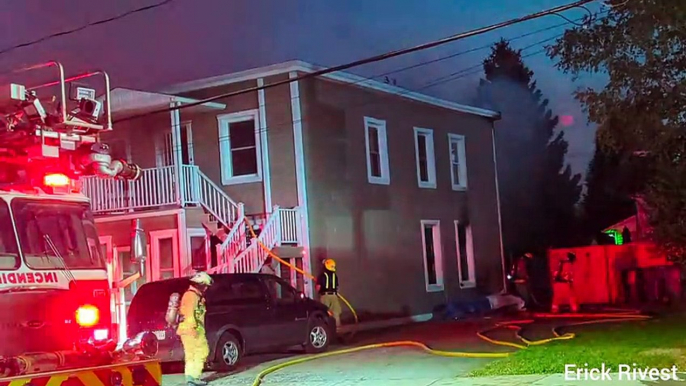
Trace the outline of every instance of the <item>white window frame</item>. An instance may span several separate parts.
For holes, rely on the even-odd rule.
[[[422,253],[424,269],[425,283],[427,292],[439,292],[444,290],[443,252],[442,247],[440,225],[440,220],[420,220],[421,227]],[[432,226],[433,228],[434,253],[436,273],[436,284],[429,284],[429,277],[426,250],[426,240],[424,230],[426,226]]]
[[[467,180],[466,150],[466,136],[450,133],[449,132],[448,137],[450,171],[452,190],[457,191],[462,191],[466,190],[468,185]],[[452,153],[452,143],[458,143],[458,167],[459,183],[456,183],[453,172],[454,164]]]
[[[467,269],[469,277],[464,279],[462,276],[462,259],[460,246],[459,233],[458,231],[460,223],[459,219],[454,221],[457,260],[459,284],[461,288],[476,288],[475,263],[473,245],[472,227],[469,225],[465,225],[465,236],[466,244],[465,249],[467,254],[466,259],[468,265]]]
[[[386,121],[364,116],[364,126],[366,157],[368,182],[372,184],[386,185],[390,185],[390,175],[389,158],[386,125]],[[372,175],[371,156],[370,152],[371,150],[369,140],[369,128],[372,127],[377,129],[378,135],[380,159],[380,164],[381,176],[377,177]]]
[[[435,189],[437,186],[436,170],[435,155],[433,130],[424,128],[414,127],[414,136],[416,160],[417,177],[418,185],[421,188]],[[427,160],[427,173],[428,181],[422,181],[421,176],[421,172],[419,146],[419,136],[425,136],[426,139],[425,144],[425,148]]]
[[[180,277],[180,266],[179,239],[178,231],[175,229],[152,231],[150,233],[151,254],[150,267],[150,277],[152,281],[157,281],[161,279],[159,241],[170,238],[172,239],[172,254],[173,252],[172,260],[174,275],[174,277]]]
[[[219,115],[217,116],[220,154],[221,178],[223,185],[232,185],[258,182],[262,181],[262,158],[260,128],[259,109],[253,109],[239,112]],[[253,120],[255,128],[254,131],[255,139],[257,170],[255,174],[233,177],[231,161],[231,150],[229,132],[229,128],[231,123],[243,122]]]

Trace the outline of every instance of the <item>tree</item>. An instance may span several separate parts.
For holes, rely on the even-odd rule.
[[[652,173],[640,173],[643,177],[641,191],[647,204],[655,241],[675,256],[686,257],[686,227],[683,219],[686,212],[686,173],[686,161],[682,156],[686,150],[686,54],[683,46],[686,39],[686,2],[670,0],[613,0],[606,16],[585,26],[568,30],[548,51],[549,56],[558,61],[557,66],[562,70],[575,76],[584,73],[602,73],[608,76],[608,83],[601,89],[589,88],[577,91],[576,96],[588,111],[589,120],[599,125],[597,147],[627,154],[644,156],[633,162]]]
[[[549,101],[544,99],[533,78],[533,72],[523,63],[520,51],[512,49],[507,41],[503,40],[495,44],[489,57],[484,60],[485,79],[480,82],[478,104],[502,111],[502,120],[496,123],[496,149],[500,189],[504,244],[510,254],[519,254],[528,251],[542,251],[549,246],[564,246],[570,243],[569,235],[575,233],[576,219],[575,206],[578,202],[581,189],[579,185],[580,175],[572,175],[571,170],[565,163],[567,147],[563,132],[555,133],[558,120],[548,107]]]

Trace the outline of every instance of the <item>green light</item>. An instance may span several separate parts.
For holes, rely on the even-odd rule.
[[[623,245],[623,237],[622,233],[616,230],[612,229],[604,232],[614,239],[615,245]]]

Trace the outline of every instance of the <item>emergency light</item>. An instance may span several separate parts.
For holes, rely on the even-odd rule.
[[[69,185],[71,181],[69,177],[63,174],[57,173],[53,174],[48,174],[44,176],[44,182],[43,180],[45,186],[54,187],[65,187]]]
[[[99,311],[97,307],[90,305],[85,305],[78,308],[75,315],[77,323],[82,327],[91,327],[95,325],[99,322]]]

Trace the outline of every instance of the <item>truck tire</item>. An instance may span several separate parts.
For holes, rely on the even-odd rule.
[[[219,339],[215,353],[214,367],[218,371],[225,372],[234,370],[242,357],[242,349],[240,341],[232,332],[225,332]]]
[[[313,318],[308,324],[307,334],[305,346],[306,353],[320,353],[327,350],[331,340],[332,336],[330,332],[330,328],[324,320],[317,318]]]

